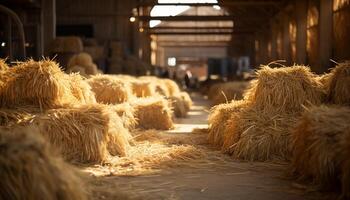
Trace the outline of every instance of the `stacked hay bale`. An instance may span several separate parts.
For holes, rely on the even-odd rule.
[[[293,148],[292,171],[299,180],[309,181],[322,189],[338,191],[340,187],[344,199],[350,199],[350,191],[349,184],[350,176],[349,172],[350,166],[349,152],[350,146],[350,108],[346,107],[334,106],[331,107],[325,106],[315,107],[306,110],[300,119],[293,135]]]
[[[125,155],[128,145],[129,132],[123,126],[122,121],[116,113],[111,113],[107,106],[97,104],[89,85],[77,74],[68,75],[61,71],[57,64],[51,61],[46,60],[38,62],[31,60],[10,68],[5,74],[6,80],[0,91],[0,107],[3,108],[2,120],[4,125],[18,124],[24,121],[37,125],[40,129],[40,133],[46,137],[55,147],[61,151],[63,156],[69,160],[76,160],[80,162],[101,162],[108,159],[109,154],[116,155]]]
[[[334,68],[332,69],[330,73],[325,75],[322,77],[324,85],[327,91],[327,99],[328,103],[334,104],[345,105],[350,106],[350,61],[346,61],[348,62],[341,63]]]
[[[326,74],[319,78],[327,92],[327,98],[324,105],[317,107],[316,106],[305,110],[303,114],[299,119],[293,135],[293,145],[291,169],[292,173],[298,180],[308,181],[321,189],[340,192],[343,199],[350,199],[350,188],[349,184],[350,178],[349,170],[350,164],[350,159],[348,158],[350,146],[350,107],[350,91],[349,87],[350,73],[350,64],[347,62],[338,64],[329,74]]]
[[[92,89],[93,92],[95,93],[96,99],[99,103],[110,104],[116,104],[126,102],[130,100],[134,97],[132,93],[130,84],[127,82],[110,75],[95,75],[88,79],[87,81],[90,85]]]
[[[95,75],[99,73],[96,64],[94,64],[92,58],[88,53],[82,52],[71,57],[67,65],[67,70],[65,70],[69,73],[75,72],[79,72],[81,76],[87,77],[90,75]]]
[[[243,93],[247,88],[249,84],[249,82],[243,81],[235,81],[237,82],[218,83],[213,85],[209,88],[208,97],[212,102],[214,106],[215,105],[216,105],[229,102],[232,100],[241,100],[243,97]]]
[[[168,105],[168,101],[166,99],[158,97],[149,97],[145,98],[138,98],[131,102],[132,107],[135,109],[135,115],[138,120],[138,126],[139,128],[150,129],[154,129],[167,130],[173,128],[172,113]]]
[[[244,102],[237,102],[227,105],[214,108],[210,115],[209,141],[217,145],[221,145],[222,149],[236,158],[247,160],[257,160],[261,161],[279,159],[288,159],[290,150],[290,129],[303,109],[303,106],[310,104],[319,105],[323,99],[324,93],[320,83],[316,80],[315,76],[308,67],[298,66],[279,68],[272,68],[265,66],[260,69],[257,73],[257,79],[251,83],[250,88],[245,94]],[[223,128],[218,128],[222,123],[221,119],[226,120],[225,112],[231,113]]]
[[[6,131],[0,129],[0,168],[2,172],[2,183],[0,187],[0,199],[81,199],[79,200],[87,199],[87,191],[84,191],[84,184],[77,170],[76,170],[66,163],[59,157],[53,153],[49,146],[38,134],[28,132],[31,130],[27,129],[26,131],[22,130]]]

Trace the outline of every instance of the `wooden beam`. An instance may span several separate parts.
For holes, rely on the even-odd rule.
[[[251,34],[254,32],[250,31],[204,31],[206,32],[190,31],[185,32],[173,31],[162,32],[156,31],[149,31],[146,33],[156,35],[224,35],[241,34]]]
[[[184,26],[177,26],[179,27],[173,26],[161,26],[159,27],[155,27],[151,28],[145,27],[146,30],[176,30],[189,30],[187,29],[194,30],[210,30],[214,29],[221,30],[231,30],[235,27],[226,27],[212,26],[200,27]]]
[[[235,20],[248,21],[262,21],[266,20],[266,18],[259,16],[236,16],[226,15],[222,16],[212,15],[203,16],[191,15],[179,15],[177,16],[140,16],[136,18],[142,21],[158,20],[165,21],[231,21]]]
[[[281,1],[276,0],[264,1],[253,1],[239,0],[241,1],[236,1],[217,3],[157,3],[141,3],[140,6],[156,6],[154,5],[161,6],[198,6],[196,7],[203,6],[212,6],[217,5],[225,7],[240,6],[276,6],[282,3],[281,2]]]

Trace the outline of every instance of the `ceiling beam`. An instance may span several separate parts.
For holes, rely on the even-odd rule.
[[[149,34],[158,35],[224,35],[241,34],[251,34],[254,32],[250,31],[214,31],[198,32],[194,31],[182,32],[171,31],[165,32],[151,31],[146,32]]]
[[[159,20],[164,21],[231,21],[236,20],[247,21],[252,20],[261,21],[265,20],[267,19],[260,16],[252,16],[254,15],[248,16],[237,16],[225,15],[221,16],[213,15],[202,16],[194,15],[179,15],[177,16],[142,16],[136,17],[141,21]]]
[[[144,29],[155,30],[189,30],[187,29],[196,30],[210,30],[214,29],[227,30],[232,30],[234,28],[233,26],[229,27],[210,26],[192,27],[194,26],[158,26],[160,27],[146,28]]]
[[[161,6],[179,6],[183,5],[188,6],[212,6],[217,5],[225,7],[240,6],[275,6],[281,4],[281,1],[276,0],[262,1],[256,1],[258,0],[252,1],[241,0],[239,1],[234,1],[215,3],[144,3],[142,4],[141,2],[140,6],[156,6],[154,5]]]

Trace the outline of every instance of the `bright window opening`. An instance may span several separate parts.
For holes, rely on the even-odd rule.
[[[176,58],[174,57],[169,57],[168,60],[168,66],[176,66]]]

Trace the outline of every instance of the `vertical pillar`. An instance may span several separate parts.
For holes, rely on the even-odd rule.
[[[277,38],[277,32],[276,23],[277,22],[273,21],[271,23],[271,31],[270,29],[271,35],[271,58],[272,60],[276,60],[278,59],[277,56],[277,42],[276,44]]]
[[[290,64],[291,62],[290,42],[289,24],[289,18],[288,14],[285,13],[283,17],[283,32],[282,49],[283,59],[286,60],[287,64]]]
[[[297,31],[296,36],[296,62],[299,64],[305,64],[306,62],[306,57],[307,51],[306,53],[307,33],[307,1],[303,0],[297,0],[296,3],[296,27]]]
[[[320,0],[320,4],[319,33],[319,47],[320,65],[320,69],[317,71],[320,73],[325,72],[331,65],[331,64],[330,60],[332,56],[332,40],[333,22],[332,17],[333,19],[333,9],[332,11],[333,4],[333,0]]]
[[[56,0],[44,0],[43,3],[42,11],[43,13],[43,42],[44,52],[43,52],[45,56],[48,56],[50,52],[50,46],[52,42],[56,36]]]

